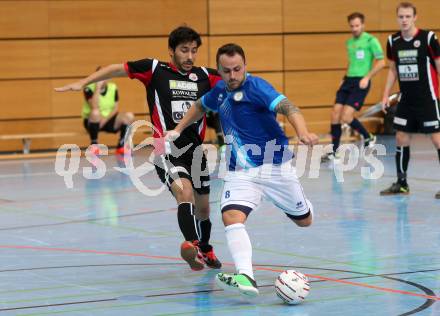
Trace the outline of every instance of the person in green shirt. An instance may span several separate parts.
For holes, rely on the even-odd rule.
[[[342,132],[341,123],[347,124],[363,136],[365,147],[372,147],[376,140],[375,136],[367,131],[360,121],[354,117],[355,112],[360,110],[369,91],[371,78],[381,70],[385,65],[383,50],[377,38],[370,34],[364,31],[365,27],[365,17],[362,13],[354,12],[347,17],[348,22],[353,36],[346,43],[346,48],[349,62],[346,74],[339,89],[336,94],[336,99],[331,116],[331,131],[333,151],[323,157],[323,161],[327,161],[338,157],[337,150],[339,146]]]
[[[120,137],[117,144],[116,153],[122,155],[127,153],[124,147],[124,140],[127,128],[134,120],[134,115],[130,112],[118,112],[118,100],[119,102],[118,90],[116,84],[107,80],[97,82],[87,85],[84,89],[84,96],[85,98],[82,110],[82,115],[84,127],[89,133],[92,145],[98,145],[98,135],[101,130],[110,133],[115,133],[120,132]],[[98,146],[92,146],[92,152],[99,155],[99,150]],[[96,69],[99,70],[100,66]]]

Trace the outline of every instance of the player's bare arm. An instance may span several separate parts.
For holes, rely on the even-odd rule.
[[[373,66],[369,73],[361,80],[359,84],[360,88],[365,89],[366,89],[368,85],[370,80],[381,70],[385,67],[385,60],[383,59],[375,59],[374,62]]]
[[[284,98],[284,99],[280,101],[278,105],[276,107],[276,112],[284,115],[287,116],[292,115],[290,114],[300,113],[300,109],[295,105],[290,102],[287,98]]]
[[[389,63],[389,69],[385,87],[382,100],[382,109],[385,113],[390,105],[389,104],[389,98],[391,91],[392,88],[397,79],[397,72],[395,62],[391,61]]]
[[[437,72],[439,75],[440,77],[440,56],[439,58],[435,59],[435,63]]]
[[[316,144],[318,141],[318,136],[313,133],[309,133],[306,126],[306,123],[302,114],[301,113],[299,108],[292,103],[286,98],[281,100],[276,107],[275,111],[286,116],[289,122],[295,129],[297,134],[300,141],[305,144],[310,145]]]
[[[99,109],[99,97],[101,92],[102,86],[102,81],[97,83],[94,91],[92,97],[88,100],[90,100],[89,103],[92,109],[100,110]]]
[[[76,82],[60,87],[54,89],[58,92],[73,91],[80,91],[89,84],[116,77],[126,77],[127,75],[126,70],[125,72],[124,64],[113,64],[106,66],[93,73],[87,77]]]

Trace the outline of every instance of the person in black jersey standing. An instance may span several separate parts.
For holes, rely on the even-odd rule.
[[[155,140],[154,160],[157,173],[162,183],[166,184],[176,200],[178,205],[177,216],[180,229],[185,239],[181,246],[181,256],[190,266],[194,270],[201,270],[206,265],[212,268],[221,268],[221,263],[217,258],[209,242],[211,230],[209,199],[209,175],[206,171],[207,163],[206,158],[203,153],[199,155],[206,127],[206,118],[204,117],[187,129],[182,137],[170,148],[163,141],[164,132],[175,128],[187,111],[190,105],[213,87],[221,79],[216,70],[203,67],[194,66],[197,55],[198,49],[202,43],[200,35],[190,27],[181,26],[171,32],[168,39],[168,49],[171,61],[165,62],[154,59],[145,59],[118,64],[109,65],[74,83],[54,89],[59,92],[68,91],[80,91],[86,86],[91,83],[114,77],[127,77],[141,81],[145,86],[147,94],[147,101],[154,130],[153,136]],[[193,168],[194,164],[198,164],[199,168]]]
[[[433,143],[437,150],[440,161],[440,119],[439,96],[440,50],[440,46],[436,35],[432,31],[419,29],[415,25],[417,17],[415,6],[408,2],[401,2],[397,8],[397,18],[400,31],[388,37],[387,46],[387,56],[389,60],[390,66],[382,101],[382,107],[385,112],[389,106],[389,96],[394,83],[398,80],[401,94],[394,119],[394,127],[396,131],[396,153],[397,181],[388,188],[380,192],[381,195],[409,194],[409,187],[407,181],[407,170],[410,157],[410,146],[411,134],[416,133],[429,134]],[[440,200],[440,190],[434,197]]]

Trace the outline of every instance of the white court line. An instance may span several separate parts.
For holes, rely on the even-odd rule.
[[[51,244],[37,239],[24,237],[25,236],[18,236],[12,235],[8,237],[13,237],[21,239],[26,241],[30,241],[44,246],[51,246]]]
[[[23,177],[44,176],[56,174],[55,172],[42,172],[40,173],[22,173],[10,174],[6,174],[0,175],[0,179],[3,178],[12,178]]]

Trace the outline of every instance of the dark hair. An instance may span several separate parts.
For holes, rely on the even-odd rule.
[[[201,38],[199,34],[193,29],[189,27],[185,26],[180,26],[172,31],[169,35],[168,42],[168,46],[174,51],[179,44],[191,42],[195,41],[197,45],[199,48],[202,44]]]
[[[359,12],[355,12],[351,13],[351,14],[347,16],[347,21],[349,22],[357,18],[359,18],[363,24],[365,20],[365,18],[364,14],[363,14]]]
[[[397,6],[396,10],[396,14],[400,8],[412,8],[413,10],[414,16],[416,16],[416,8],[412,3],[408,2],[402,2]]]
[[[225,54],[229,56],[234,56],[235,54],[239,54],[243,59],[244,62],[246,62],[245,54],[244,51],[241,46],[238,45],[233,43],[229,43],[222,46],[217,50],[216,59],[217,67],[219,64],[219,59],[221,55]]]

